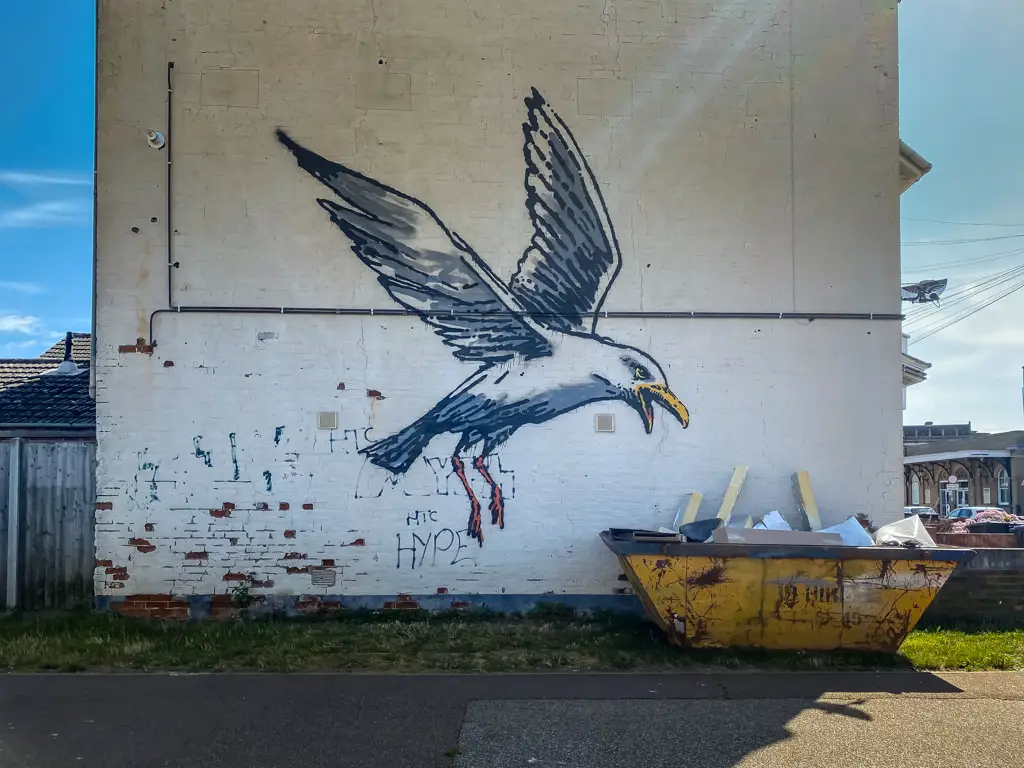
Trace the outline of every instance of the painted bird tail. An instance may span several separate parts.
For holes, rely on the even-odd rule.
[[[423,451],[434,435],[417,421],[394,435],[364,448],[360,452],[368,457],[371,462],[396,474],[403,474],[408,470]]]

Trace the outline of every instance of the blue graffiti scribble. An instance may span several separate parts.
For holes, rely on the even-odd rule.
[[[233,480],[239,480],[240,475],[237,457],[237,450],[236,433],[229,433],[229,438],[231,450],[231,458],[233,466]]]
[[[149,501],[158,501],[158,489],[156,477],[159,467],[151,462],[145,462],[141,464],[140,469],[144,471],[151,471],[152,473],[149,484],[150,488],[149,493]]]
[[[265,480],[267,492],[272,492],[272,475],[270,471],[265,471],[262,473]]]
[[[201,446],[201,442],[202,436],[197,436],[193,438],[196,457],[202,459],[207,467],[212,467],[212,463],[211,452],[203,450]]]
[[[284,426],[279,426],[275,428],[275,432],[274,441],[275,445],[279,445],[282,434],[285,428]]]

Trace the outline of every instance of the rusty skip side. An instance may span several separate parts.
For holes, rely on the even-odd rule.
[[[613,550],[648,613],[676,644],[693,647],[749,647],[797,650],[852,649],[895,652],[957,566],[975,554],[968,550],[937,549],[933,550],[839,547],[794,547],[627,542],[614,539],[606,533],[601,538]]]

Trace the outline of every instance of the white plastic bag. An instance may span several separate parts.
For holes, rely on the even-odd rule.
[[[756,529],[781,530],[792,530],[792,528],[783,516],[777,511],[771,511],[757,524],[753,527]]]
[[[915,515],[881,527],[875,534],[875,545],[880,546],[914,546],[932,548],[937,546],[925,528],[919,516]]]
[[[861,524],[856,517],[850,517],[843,523],[827,528],[821,530],[820,533],[837,533],[842,539],[844,544],[848,546],[863,546],[870,547],[875,543],[870,534]]]

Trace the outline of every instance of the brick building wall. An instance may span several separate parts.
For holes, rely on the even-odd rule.
[[[978,549],[974,560],[966,565],[959,566],[937,595],[922,618],[920,626],[967,624],[1010,627],[1024,627],[1024,549]]]
[[[736,464],[750,467],[736,514],[794,511],[790,475],[808,469],[827,522],[865,511],[878,525],[900,514],[900,324],[891,321],[781,319],[778,313],[899,313],[896,2],[738,2],[727,7],[705,0],[486,3],[163,0],[100,0],[98,87],[97,427],[99,440],[96,589],[104,597],[223,594],[243,582],[257,595],[345,595],[394,601],[394,595],[490,595],[509,602],[541,595],[612,596],[621,591],[616,563],[596,537],[604,527],[666,524],[688,491],[699,489],[716,508]],[[650,356],[641,370],[670,387],[690,412],[689,429],[655,404],[652,425],[634,400],[594,402],[517,431],[477,469],[473,447],[462,452],[467,481],[481,502],[482,542],[470,533],[471,504],[451,460],[459,435],[441,433],[404,472],[387,472],[358,452],[415,422],[475,371],[415,316],[285,313],[279,308],[400,309],[316,199],[342,200],[303,169],[275,132],[429,206],[448,229],[415,230],[417,249],[464,253],[468,243],[492,271],[477,280],[507,283],[536,233],[525,204],[524,163],[532,157],[543,176],[544,153],[523,151],[533,87],[541,94],[592,170],[623,257],[601,310],[627,314],[598,320],[596,332]],[[537,386],[632,376],[639,368],[557,333],[558,363],[526,366]],[[679,319],[658,312],[770,313],[774,318]],[[492,484],[502,489],[503,527],[492,523]],[[150,130],[170,135],[169,150],[150,147]],[[400,226],[363,240],[409,236]],[[576,272],[551,290],[583,285]],[[475,279],[455,279],[445,290],[460,292]],[[152,313],[170,306],[220,310]],[[168,125],[168,73],[174,96]]]

